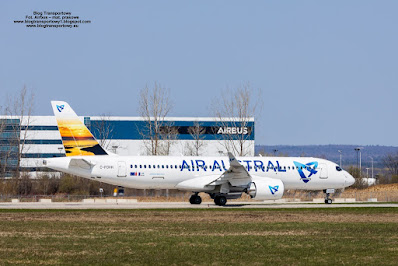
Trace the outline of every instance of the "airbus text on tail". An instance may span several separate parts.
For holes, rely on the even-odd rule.
[[[52,101],[52,106],[57,122],[59,130],[65,150],[66,156],[79,156],[102,155],[107,155],[106,151],[100,146],[98,142],[80,119],[69,105],[68,103],[61,101]]]

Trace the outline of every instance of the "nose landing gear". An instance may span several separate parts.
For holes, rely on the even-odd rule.
[[[327,194],[325,200],[325,204],[332,204],[332,199],[328,198],[329,196],[329,194]]]
[[[332,202],[332,199],[329,198],[330,194],[334,193],[335,191],[335,189],[326,189],[325,191],[324,189],[325,197],[325,204],[332,204],[333,200]]]

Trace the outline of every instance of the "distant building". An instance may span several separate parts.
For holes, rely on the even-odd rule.
[[[32,172],[47,171],[42,166],[42,158],[63,157],[65,153],[55,118],[51,116],[31,116],[28,123],[26,118],[20,123],[20,117],[12,117],[0,116],[0,167],[7,167],[6,176],[10,176],[17,163],[17,159],[21,150],[21,170]],[[222,126],[212,117],[199,118],[191,117],[171,117],[166,119],[165,124],[174,129],[174,134],[169,155],[179,156],[184,155],[191,155],[190,150],[195,140],[191,128],[199,124],[202,130],[199,136],[203,141],[203,145],[199,152],[200,156],[219,156],[227,151],[223,144],[223,135],[227,134],[234,135],[243,134],[248,138],[244,145],[248,156],[253,156],[255,136],[254,131],[254,119],[253,117],[245,128],[231,126]],[[121,155],[148,155],[144,143],[149,139],[141,133],[145,127],[146,123],[141,117],[101,117],[95,116],[89,117],[85,116],[80,118],[106,150]],[[24,146],[17,140],[25,140]],[[227,122],[233,120],[225,118]]]

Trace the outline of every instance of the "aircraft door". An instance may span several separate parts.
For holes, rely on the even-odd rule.
[[[327,179],[328,177],[328,172],[327,165],[325,164],[320,164],[320,178],[323,179]]]
[[[121,177],[126,177],[126,163],[122,161],[119,161],[118,164],[118,175],[116,176]]]

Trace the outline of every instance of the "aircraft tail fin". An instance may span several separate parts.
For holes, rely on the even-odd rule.
[[[61,135],[66,154],[66,156],[80,156],[107,155],[107,152],[100,146],[98,142],[94,137],[89,130],[79,118],[73,110],[68,103],[61,101],[51,101],[53,111],[57,121],[59,131]]]

